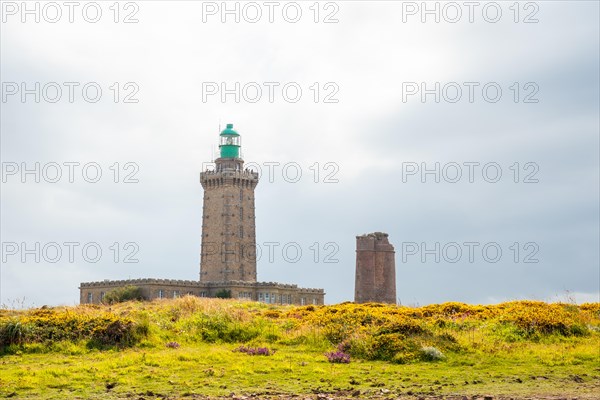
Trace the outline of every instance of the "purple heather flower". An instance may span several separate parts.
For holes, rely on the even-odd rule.
[[[273,350],[271,350],[265,347],[262,347],[254,348],[243,346],[241,346],[235,350],[234,351],[245,353],[249,355],[258,355],[269,356],[274,354],[276,352]]]
[[[338,350],[338,351],[331,352],[325,353],[325,355],[330,363],[350,363],[350,355]]]

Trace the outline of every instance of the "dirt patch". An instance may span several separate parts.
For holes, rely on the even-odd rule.
[[[365,400],[594,400],[598,397],[586,396],[570,396],[566,395],[544,396],[526,396],[522,397],[508,396],[478,395],[397,395],[383,389],[378,393],[361,393],[360,390],[348,391],[343,391],[332,393],[302,394],[297,395],[269,393],[260,394],[256,393],[242,395],[238,394],[233,394],[223,397],[213,397],[189,393],[182,396],[170,396],[166,394],[155,394],[151,392],[147,392],[143,394],[131,394],[127,396],[128,399],[145,400],[152,400],[156,399],[173,400],[198,399],[207,400],[358,400],[356,399]]]

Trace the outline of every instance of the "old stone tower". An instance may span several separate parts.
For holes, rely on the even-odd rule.
[[[254,190],[258,182],[258,174],[243,168],[244,162],[240,155],[241,137],[233,128],[233,124],[228,124],[225,130],[220,133],[220,157],[216,159],[214,171],[201,172],[201,183],[204,190],[200,276],[200,282],[223,282],[234,281],[257,282],[255,223],[255,203]]]
[[[357,236],[356,259],[355,302],[358,303],[375,302],[396,304],[395,252],[393,245],[388,242],[388,234],[380,232],[373,233]]]

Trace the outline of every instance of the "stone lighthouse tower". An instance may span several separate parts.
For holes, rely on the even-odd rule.
[[[388,234],[380,232],[373,233],[357,236],[356,261],[355,300],[356,303],[376,302],[385,303],[396,304],[395,252],[393,245],[389,243]]]
[[[216,159],[214,171],[201,172],[200,180],[204,190],[201,257],[200,268],[200,282],[228,282],[232,281],[257,282],[255,223],[255,205],[254,190],[258,182],[258,174],[243,168],[244,162],[240,155],[241,137],[233,128],[233,124],[227,124],[226,128],[221,132],[219,145],[220,157]]]
[[[228,297],[271,304],[324,305],[325,293],[323,289],[299,287],[295,284],[257,281],[257,249],[255,227],[255,197],[254,192],[259,180],[259,174],[244,168],[244,162],[241,156],[241,137],[229,123],[219,136],[219,146],[220,156],[214,161],[215,165],[214,170],[207,170],[200,173],[200,181],[204,190],[200,263],[200,280],[145,279],[109,280],[94,282],[81,282],[80,287],[80,303],[102,303],[106,294],[114,290],[131,286],[139,288],[144,299],[150,300],[154,299],[175,298],[185,295],[191,295],[201,297]]]

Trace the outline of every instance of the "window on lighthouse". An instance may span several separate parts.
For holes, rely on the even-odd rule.
[[[242,139],[238,136],[221,136],[220,139],[220,145],[231,145],[240,146],[241,140]]]

